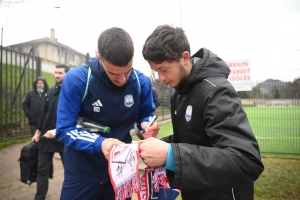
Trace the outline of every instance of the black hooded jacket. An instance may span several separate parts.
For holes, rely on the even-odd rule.
[[[22,107],[29,121],[29,124],[37,126],[39,122],[39,120],[42,114],[44,104],[48,89],[48,85],[45,78],[43,77],[38,77],[33,83],[32,87],[34,88],[28,92],[25,97],[22,103]],[[37,91],[37,87],[36,84],[38,80],[42,80],[44,83],[44,90],[41,94]]]
[[[58,101],[60,93],[61,87],[60,85],[55,85],[55,86],[49,89],[47,95],[46,100],[44,104],[43,111],[43,113],[40,120],[38,126],[37,124],[37,129],[41,130],[40,139],[38,143],[38,146],[41,151],[48,152],[62,152],[64,148],[64,144],[62,142],[58,141],[56,137],[50,139],[42,136],[49,130],[56,129],[57,109]]]
[[[175,165],[175,172],[167,170],[167,174],[171,187],[181,189],[183,200],[221,200],[233,199],[238,200],[242,199],[253,200],[254,186],[254,182],[264,170],[260,155],[258,144],[254,136],[239,97],[236,91],[227,79],[230,71],[226,63],[215,54],[204,48],[198,51],[191,59],[193,66],[191,72],[178,86],[174,91],[171,98],[171,104],[172,120],[174,135],[162,139],[171,143]]]

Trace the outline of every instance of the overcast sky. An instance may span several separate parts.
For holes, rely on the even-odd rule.
[[[55,28],[55,37],[62,43],[84,54],[88,52],[93,56],[96,47],[99,34],[105,29],[116,26],[125,29],[132,36],[135,48],[134,67],[148,75],[151,70],[142,56],[141,51],[145,40],[158,25],[165,24],[170,24],[183,27],[190,41],[192,54],[204,47],[219,55],[225,61],[234,60],[249,59],[251,63],[252,80],[261,80],[269,78],[292,80],[296,77],[300,77],[300,0],[294,0],[169,0],[60,0],[29,0],[29,1],[13,5],[9,8],[0,7],[0,25],[3,29],[3,46],[5,46],[50,36],[50,28]]]

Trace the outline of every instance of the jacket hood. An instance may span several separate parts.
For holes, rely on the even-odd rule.
[[[191,58],[192,66],[193,64],[192,69],[190,73],[187,77],[183,79],[176,89],[177,89],[178,93],[182,93],[185,94],[189,92],[193,87],[196,83],[201,82],[205,79],[209,77],[216,76],[221,76],[227,79],[230,72],[230,70],[227,64],[220,58],[215,54],[208,50],[209,49],[202,48],[194,54]]]
[[[102,65],[100,65],[99,60],[95,57],[93,58],[91,58],[88,62],[87,67],[90,67],[94,75],[98,76],[99,77],[103,77],[105,72]]]
[[[33,82],[33,86],[32,84],[34,90],[37,91],[37,86],[36,85],[37,81],[42,80],[44,83],[44,92],[47,92],[49,88],[47,82],[45,78],[41,76],[40,76]]]

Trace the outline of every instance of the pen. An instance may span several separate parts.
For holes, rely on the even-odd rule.
[[[145,130],[146,129],[153,125],[153,124],[158,117],[157,115],[154,115],[151,119],[150,121],[147,125],[145,129],[140,132],[142,133],[141,134],[145,133]]]

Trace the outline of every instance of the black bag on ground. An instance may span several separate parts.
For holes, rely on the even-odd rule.
[[[21,154],[19,159],[20,163],[21,181],[21,182],[25,183],[29,185],[34,182],[36,182],[37,175],[38,159],[38,154],[39,150],[37,145],[36,144],[32,142],[32,143],[25,145],[21,150]]]

